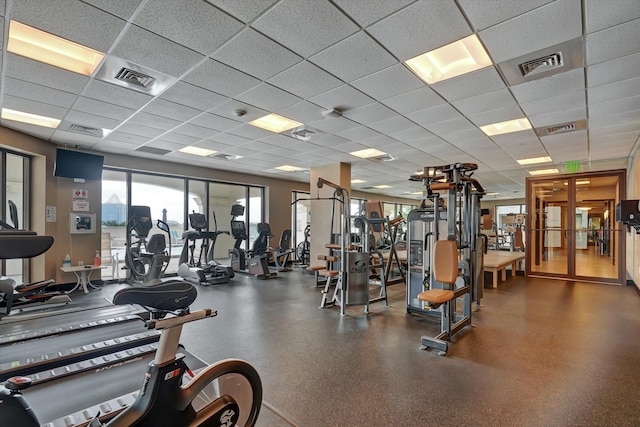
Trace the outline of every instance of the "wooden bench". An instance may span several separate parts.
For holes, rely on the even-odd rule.
[[[500,271],[502,282],[506,281],[506,268],[511,265],[512,275],[515,275],[518,268],[521,264],[525,257],[525,252],[491,251],[490,249],[484,257],[484,272],[491,272],[493,276],[492,287],[497,289],[498,283],[498,274]]]

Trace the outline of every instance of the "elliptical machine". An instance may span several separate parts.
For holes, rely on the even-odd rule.
[[[149,206],[131,206],[127,224],[125,265],[129,271],[128,278],[129,283],[141,282],[145,284],[154,284],[159,283],[162,276],[168,267],[171,256],[171,245],[166,246],[170,239],[170,232],[168,224],[158,219],[156,225],[163,233],[154,234],[148,237],[153,225]]]
[[[12,225],[0,220],[0,259],[9,259],[32,258],[45,252],[54,244],[54,238],[50,236],[37,236],[35,232],[19,229],[17,209],[15,202],[8,200],[9,212]],[[54,280],[50,279],[26,284],[17,284],[15,280],[4,276],[0,276],[0,315],[10,315],[13,308],[24,308],[28,305],[32,306],[36,303],[59,304],[65,304],[71,301],[69,297],[60,292],[47,289],[50,285],[54,284]]]
[[[214,231],[208,231],[208,225],[205,214],[194,212],[189,217],[190,226],[195,230],[186,231],[183,235],[183,247],[179,262],[178,275],[187,281],[198,284],[209,285],[221,284],[229,282],[234,276],[234,270],[230,267],[224,266],[214,260],[214,252],[217,235],[224,234],[230,235],[228,231],[218,231],[215,213],[213,211],[214,227]],[[196,241],[201,240],[200,249],[197,260],[195,258]]]
[[[249,239],[244,221],[236,220],[236,216],[242,216],[245,210],[244,206],[237,204],[233,204],[231,211],[232,219],[230,223],[232,236],[235,238],[234,248],[230,250],[231,260],[231,266],[233,271],[247,273],[255,275],[259,279],[267,279],[277,276],[277,272],[269,272],[269,264],[268,239],[272,236],[268,223],[258,223],[258,230],[259,234],[250,252],[241,247],[243,241]]]

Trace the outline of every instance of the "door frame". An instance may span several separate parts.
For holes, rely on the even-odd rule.
[[[526,268],[526,275],[575,281],[584,281],[611,284],[619,284],[624,285],[626,281],[626,234],[624,226],[615,217],[615,204],[626,198],[626,170],[618,170],[572,174],[552,175],[526,178],[526,201],[527,213],[525,221],[526,227],[526,241],[531,243],[535,241],[532,234],[537,230],[534,217],[536,212],[535,199],[532,193],[532,186],[537,183],[556,180],[568,180],[568,190],[567,213],[576,211],[576,180],[614,176],[618,178],[618,188],[616,199],[609,208],[609,214],[615,218],[610,229],[615,242],[611,247],[614,252],[614,259],[616,260],[618,277],[614,279],[594,276],[580,276],[576,274],[576,221],[575,214],[567,214],[567,223],[562,232],[567,244],[567,274],[549,273],[531,270],[533,259],[539,253],[529,243],[525,250]]]

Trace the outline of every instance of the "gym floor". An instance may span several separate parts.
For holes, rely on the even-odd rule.
[[[473,315],[474,328],[467,328],[455,339],[446,357],[419,349],[421,335],[434,336],[439,330],[438,322],[405,313],[404,284],[389,286],[389,308],[378,303],[371,306],[369,316],[363,314],[362,307],[348,307],[346,317],[340,317],[338,308],[318,309],[321,295],[312,278],[301,268],[264,281],[240,274],[227,284],[198,288],[199,295],[192,309],[211,307],[218,311],[218,317],[189,324],[183,330],[182,342],[188,351],[209,362],[231,357],[245,359],[257,368],[262,378],[266,405],[262,409],[257,426],[416,426],[421,425],[466,426],[640,426],[640,380],[640,298],[633,287],[513,277],[495,289],[485,289],[482,305]],[[87,298],[108,297],[122,285],[107,285],[100,291],[93,291]]]

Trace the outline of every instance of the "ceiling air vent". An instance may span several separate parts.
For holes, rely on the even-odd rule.
[[[522,63],[518,65],[522,76],[528,76],[552,70],[563,66],[563,58],[561,52],[557,52],[549,55]]]
[[[146,88],[150,87],[156,79],[154,77],[123,67],[118,72],[115,76],[115,79],[141,87]]]
[[[153,147],[143,146],[135,150],[136,151],[153,154],[160,155],[165,155],[171,152],[170,150],[167,150]]]
[[[295,128],[292,132],[293,137],[302,141],[307,141],[311,139],[311,136],[317,132],[303,126],[301,127]]]
[[[387,154],[382,156],[369,158],[369,160],[371,160],[375,162],[388,162],[397,160],[397,158],[391,155]]]
[[[550,135],[561,133],[568,132],[576,130],[576,126],[575,123],[567,123],[569,124],[565,124],[557,126],[547,128],[547,134]]]
[[[586,129],[586,119],[584,119],[571,122],[559,124],[551,126],[535,128],[534,131],[538,136],[543,137],[561,134],[570,132],[579,131]]]
[[[68,130],[73,132],[92,136],[99,137],[103,137],[103,130],[101,129],[84,126],[72,123],[68,126]]]
[[[236,160],[242,158],[242,156],[229,154],[220,153],[213,156],[215,158],[225,160]]]

